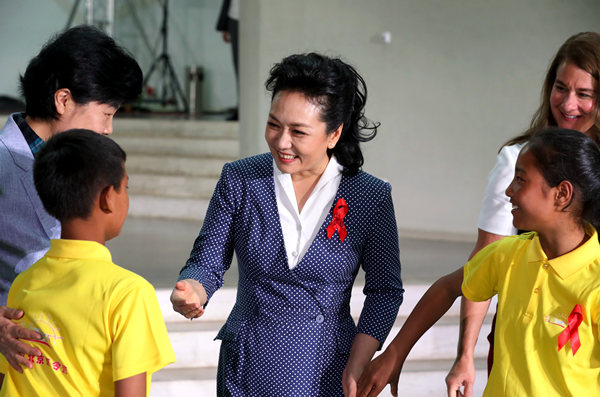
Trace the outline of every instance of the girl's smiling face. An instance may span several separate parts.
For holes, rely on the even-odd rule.
[[[518,157],[515,168],[515,174],[514,178],[506,191],[512,205],[513,224],[517,229],[541,232],[553,223],[556,217],[556,204],[555,200],[556,188],[550,187],[546,180],[538,168],[537,161],[531,152],[525,147],[521,152]]]
[[[594,125],[595,119],[595,110],[596,84],[591,74],[569,62],[566,62],[559,66],[554,84],[551,91],[550,98],[550,105],[552,114],[559,127],[571,129],[585,133]]]

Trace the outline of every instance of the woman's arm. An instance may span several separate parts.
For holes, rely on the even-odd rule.
[[[505,235],[501,235],[487,232],[481,229],[478,229],[478,237],[475,245],[471,253],[468,258],[469,260],[483,248],[492,243],[506,237]]]
[[[231,181],[234,179],[231,163],[226,163],[223,168],[221,176],[218,181],[209,204],[203,225],[198,236],[195,241],[189,257],[185,265],[180,272],[178,281],[175,286],[171,295],[171,300],[174,310],[188,318],[195,318],[200,316],[204,313],[204,309],[210,298],[223,284],[223,275],[230,267],[234,250],[235,229],[234,227],[236,207],[240,197],[239,186]]]
[[[384,343],[396,319],[398,311],[403,299],[404,291],[402,287],[400,257],[398,242],[398,232],[391,193],[391,187],[386,183],[383,198],[374,209],[368,229],[361,255],[363,269],[365,273],[365,284],[363,290],[365,298],[357,326],[358,333],[369,335]]]
[[[20,373],[23,372],[22,366],[32,368],[33,364],[24,355],[37,356],[41,355],[40,350],[29,345],[18,339],[23,339],[40,340],[41,336],[36,332],[22,327],[22,326],[15,324],[12,320],[20,319],[23,315],[23,311],[2,306],[0,306],[0,352],[14,369]]]
[[[436,281],[427,291],[416,305],[399,332],[385,351],[371,362],[363,372],[359,380],[357,396],[362,397],[375,397],[382,391],[386,384],[391,384],[392,395],[397,395],[397,388],[399,376],[404,362],[410,351],[414,345],[426,331],[446,313],[456,299],[461,294],[461,286],[463,278],[463,267]]]
[[[382,198],[376,205],[372,205],[373,212],[367,227],[367,234],[361,257],[362,267],[365,272],[365,285],[362,291],[366,296],[357,326],[358,332],[353,341],[349,359],[343,373],[343,388],[346,396],[356,396],[356,384],[363,370],[369,363],[374,353],[379,350],[387,338],[396,318],[400,304],[402,303],[404,291],[402,287],[400,257],[399,252],[397,227],[391,192],[391,187],[387,182],[377,188],[382,189]]]
[[[204,306],[207,301],[207,295],[205,289],[198,281],[191,279],[185,279],[176,283],[170,298],[175,311],[190,319],[196,318],[202,316],[204,312]]]
[[[146,372],[114,382],[115,397],[146,397],[147,393],[146,392]]]

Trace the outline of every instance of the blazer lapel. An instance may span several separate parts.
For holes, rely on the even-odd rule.
[[[13,120],[11,115],[4,128],[3,133],[0,138],[7,147],[15,166],[15,171],[18,172],[21,183],[33,208],[49,239],[57,237],[57,230],[60,226],[57,220],[49,215],[45,210],[35,188],[32,171],[34,158],[30,148],[18,127]]]
[[[345,256],[348,248],[354,239],[352,219],[352,210],[354,201],[354,197],[349,194],[349,188],[352,184],[353,178],[343,175],[334,199],[327,215],[319,230],[306,253],[296,268],[297,274],[302,274],[304,270],[312,270],[305,268],[313,266],[318,266],[318,264],[308,263],[308,259],[319,253],[329,253],[334,255]],[[344,198],[350,210],[343,220],[346,229],[348,233],[343,242],[341,240],[337,231],[329,238],[327,236],[327,228],[333,219],[333,211],[337,202],[340,198]]]
[[[261,175],[261,185],[258,187],[259,191],[267,192],[267,202],[260,204],[265,206],[263,213],[265,217],[262,221],[275,227],[264,232],[271,234],[273,240],[273,245],[278,251],[274,254],[278,257],[274,264],[274,268],[269,269],[277,275],[283,277],[288,277],[290,276],[286,250],[283,237],[283,233],[280,220],[275,192],[273,172],[273,160],[271,155],[268,155],[269,165],[264,168],[268,170],[265,175]]]

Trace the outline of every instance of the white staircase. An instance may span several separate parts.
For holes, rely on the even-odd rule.
[[[234,304],[236,292],[234,288],[225,288],[215,293],[202,318],[190,321],[173,311],[169,300],[170,290],[158,290],[157,294],[177,359],[177,362],[156,373],[153,377],[151,397],[161,397],[187,395],[212,397],[216,396],[216,376],[220,341],[213,340]],[[425,334],[412,350],[404,366],[399,383],[399,395],[405,395],[426,397],[433,396],[443,396],[446,392],[444,379],[455,357],[458,332],[459,301],[457,300],[447,314],[431,329]],[[476,385],[473,396],[482,396],[486,378],[485,361],[488,346],[486,338],[492,319],[488,316],[480,334],[476,350]],[[427,289],[426,285],[407,285],[405,289],[405,297],[396,322],[384,347],[392,340],[417,302]],[[351,313],[357,322],[364,298],[360,287],[354,287],[351,305]],[[380,396],[391,396],[388,386]]]
[[[117,118],[115,121],[113,139],[120,144],[127,153],[126,167],[129,174],[130,216],[195,220],[203,219],[208,203],[225,162],[237,160],[239,151],[237,132],[238,124],[224,121],[208,121],[177,119],[170,120],[156,119]]]
[[[224,163],[238,158],[239,144],[237,137],[238,123],[219,121],[210,121],[116,118],[113,137],[124,149],[128,156],[126,165],[129,176],[130,216],[136,217],[202,220]],[[234,304],[236,290],[231,285],[215,293],[202,319],[189,321],[173,311],[169,301],[170,290],[158,289],[157,294],[178,361],[153,375],[151,397],[192,396],[216,396],[216,372],[220,342],[213,340]],[[458,318],[459,304],[455,303],[447,315],[426,334],[414,348],[404,366],[399,385],[399,395],[424,396],[446,396],[444,379],[455,357],[459,322]],[[394,337],[412,309],[428,287],[422,283],[418,285],[406,285],[404,302],[388,341]],[[487,343],[486,338],[491,320],[487,319],[476,349],[477,376],[475,397],[482,394],[486,379],[485,362]],[[351,306],[353,316],[358,319],[364,297],[359,286],[354,288]],[[381,396],[391,396],[388,386]]]

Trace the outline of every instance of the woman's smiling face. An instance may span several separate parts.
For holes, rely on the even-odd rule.
[[[333,148],[339,139],[341,128],[327,135],[326,124],[321,119],[321,107],[317,102],[308,100],[302,93],[293,91],[280,91],[273,97],[265,133],[265,138],[277,166],[282,172],[291,174],[292,177],[300,175],[320,175],[325,169],[329,161],[327,150]]]
[[[595,119],[595,110],[596,84],[591,74],[569,62],[566,62],[559,66],[554,84],[551,91],[550,98],[550,105],[552,114],[559,127],[576,130],[585,133],[594,125]]]

